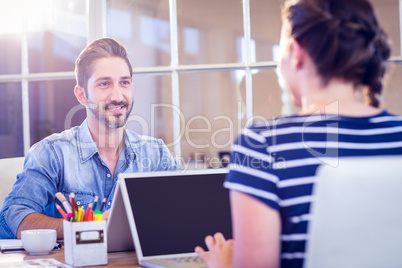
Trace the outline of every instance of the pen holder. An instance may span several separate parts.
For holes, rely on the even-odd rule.
[[[106,265],[108,260],[107,253],[106,221],[100,221],[74,222],[63,221],[64,243],[65,261],[68,265],[75,266]]]

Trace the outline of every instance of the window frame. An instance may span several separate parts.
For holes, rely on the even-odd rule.
[[[179,74],[189,72],[201,72],[241,70],[245,72],[246,104],[246,119],[253,117],[253,90],[252,71],[262,69],[276,69],[277,63],[273,61],[252,62],[251,57],[251,39],[250,0],[242,0],[243,12],[243,31],[245,43],[244,48],[245,59],[243,63],[208,64],[196,65],[179,65],[179,58],[177,4],[177,0],[169,0],[169,4],[171,55],[171,62],[170,66],[136,68],[132,69],[135,74],[171,75],[172,100],[172,104],[180,110],[180,93]],[[54,72],[30,73],[28,66],[28,35],[26,21],[21,35],[21,74],[14,74],[0,75],[0,83],[21,82],[22,98],[23,134],[24,154],[25,156],[31,146],[30,140],[29,88],[28,83],[34,81],[41,81],[71,79],[75,79],[74,71],[68,72]],[[93,40],[98,38],[107,37],[107,0],[86,0],[87,14],[87,45]],[[178,114],[173,111],[173,137],[178,137],[181,132],[180,118]],[[399,0],[399,11],[400,39],[402,40],[402,0]],[[395,64],[402,65],[402,55],[390,57],[389,64]],[[174,155],[179,158],[181,157],[181,144],[178,142],[173,145]],[[401,52],[402,50],[402,41],[401,42]]]

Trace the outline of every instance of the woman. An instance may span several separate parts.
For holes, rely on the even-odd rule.
[[[233,225],[233,260],[232,255],[232,241],[225,241],[221,233],[204,239],[211,253],[207,253],[200,247],[195,248],[198,255],[211,267],[245,267],[303,267],[310,204],[315,172],[319,166],[339,157],[354,156],[402,154],[402,147],[391,143],[402,140],[402,133],[398,130],[402,125],[402,119],[378,108],[386,62],[390,55],[390,49],[386,35],[379,25],[372,7],[367,0],[287,0],[282,11],[283,24],[280,44],[282,53],[279,68],[286,82],[294,104],[302,108],[300,114],[255,124],[241,135],[235,143],[231,157],[230,171],[224,186],[230,189]],[[358,98],[356,92],[361,89],[366,90],[366,104]]]

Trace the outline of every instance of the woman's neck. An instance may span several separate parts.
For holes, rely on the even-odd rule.
[[[366,105],[359,95],[354,86],[353,83],[338,79],[331,79],[327,85],[323,86],[321,80],[317,79],[309,79],[309,83],[303,85],[301,102],[302,106],[301,114],[311,114],[315,113],[328,114],[334,114],[338,115],[356,117],[372,116],[381,112],[381,109]]]

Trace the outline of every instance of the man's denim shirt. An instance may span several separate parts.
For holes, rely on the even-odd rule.
[[[61,133],[52,135],[32,146],[25,159],[24,167],[21,173],[17,176],[17,180],[11,192],[6,198],[0,213],[0,239],[16,238],[16,232],[22,220],[28,215],[35,212],[61,218],[60,214],[55,207],[56,200],[61,205],[55,197],[56,192],[62,192],[67,198],[71,192],[75,193],[77,205],[86,208],[89,203],[93,201],[95,196],[99,196],[99,203],[106,197],[107,201],[103,211],[110,208],[118,178],[118,173],[176,170],[180,168],[162,140],[139,135],[126,129],[124,134],[125,148],[120,155],[115,170],[115,174],[111,174],[110,170],[102,159],[89,131],[86,120],[80,126],[72,128]]]

